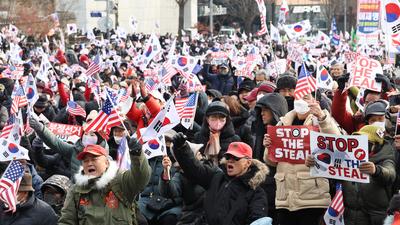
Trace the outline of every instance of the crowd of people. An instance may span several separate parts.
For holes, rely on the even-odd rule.
[[[19,108],[24,122],[19,145],[29,150],[29,159],[19,159],[25,170],[16,195],[16,209],[14,213],[4,201],[0,202],[0,224],[65,225],[97,224],[202,225],[243,225],[247,224],[302,225],[316,225],[324,223],[323,217],[334,195],[337,181],[343,183],[344,224],[349,225],[375,225],[392,224],[400,215],[399,177],[400,159],[397,151],[400,147],[396,132],[400,102],[393,65],[374,79],[383,86],[381,92],[364,90],[362,106],[356,103],[360,90],[356,87],[346,88],[349,78],[348,65],[343,56],[349,50],[347,39],[338,47],[315,43],[308,40],[299,41],[304,62],[300,64],[288,59],[290,54],[289,42],[277,43],[266,37],[245,37],[241,36],[212,38],[199,36],[189,38],[182,49],[179,40],[172,52],[179,55],[181,50],[196,58],[197,64],[192,75],[202,83],[200,88],[188,88],[192,78],[177,70],[165,84],[159,74],[163,63],[168,61],[170,49],[174,41],[170,35],[157,37],[164,51],[145,68],[137,65],[134,58],[146,53],[144,47],[151,36],[140,34],[130,34],[125,38],[113,33],[109,39],[85,40],[81,43],[67,44],[60,42],[57,35],[40,41],[2,33],[1,41],[0,68],[0,131],[11,123],[15,85],[24,86],[29,75],[35,77],[38,99],[31,108],[29,104]],[[268,157],[272,137],[267,132],[268,126],[285,126],[315,125],[321,133],[340,135],[367,135],[368,141],[369,161],[361,164],[358,170],[370,176],[370,183],[358,183],[310,176],[310,167],[315,166],[315,160],[310,154],[304,164],[277,162]],[[191,126],[178,125],[164,133],[165,154],[152,157],[147,156],[141,129],[148,127],[171,98],[186,98],[194,91],[198,93],[195,115]],[[300,98],[294,96],[300,70],[305,69],[315,77],[318,61],[323,62],[335,82],[332,89],[319,89]],[[97,120],[108,97],[101,92],[106,87],[127,96],[128,101],[116,101],[119,122],[107,130],[87,130],[92,122]],[[74,125],[84,128],[80,137],[63,139],[48,127],[50,123]],[[251,56],[258,58],[248,74],[239,75],[236,58]],[[130,159],[130,167],[122,170],[119,148],[125,138]],[[283,73],[266,65],[279,59],[286,59]],[[69,109],[72,101],[84,109],[84,115],[73,114]],[[100,68],[92,80],[86,76],[95,62]],[[309,51],[311,44],[325,52],[318,56],[312,56]],[[45,73],[49,80],[43,79],[42,63],[45,56],[50,59]],[[223,60],[213,58],[215,52],[227,52]],[[10,161],[0,163],[1,174],[8,168]],[[150,78],[158,85],[154,89],[149,82]],[[17,45],[18,55],[13,54]]]

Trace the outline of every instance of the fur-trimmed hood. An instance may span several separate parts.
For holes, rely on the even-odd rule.
[[[267,165],[256,159],[252,159],[252,163],[250,167],[248,172],[242,176],[241,175],[241,179],[247,183],[250,187],[250,188],[254,190],[264,182],[266,178],[270,171]],[[224,164],[225,165],[227,161],[226,161],[225,157],[220,160],[220,164]],[[224,170],[225,172],[225,167]]]
[[[117,174],[119,169],[116,162],[112,160],[109,160],[109,166],[107,170],[99,177],[89,176],[90,175],[85,175],[83,171],[83,167],[81,166],[78,173],[73,177],[75,177],[76,185],[81,187],[85,186],[89,184],[89,182],[94,182],[94,187],[99,190],[104,188],[115,178]]]

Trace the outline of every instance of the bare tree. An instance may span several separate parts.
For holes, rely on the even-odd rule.
[[[181,33],[181,31],[184,27],[184,10],[185,4],[189,1],[187,0],[175,0],[179,7],[179,14],[178,31],[179,36]]]
[[[252,25],[254,21],[254,19],[258,17],[259,15],[257,7],[257,4],[255,0],[227,0],[223,3],[227,8],[228,14],[233,17],[234,17],[244,25],[244,29],[246,33],[248,33],[252,32]]]
[[[321,4],[323,5],[322,10],[321,10],[329,25],[327,27],[329,32],[331,28],[330,25],[331,22],[334,16],[339,14],[339,12],[343,12],[343,6],[340,4],[343,2],[336,0],[321,0]]]

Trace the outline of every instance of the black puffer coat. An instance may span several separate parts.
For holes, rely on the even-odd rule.
[[[253,150],[253,158],[263,161],[264,150],[263,141],[264,135],[266,132],[266,127],[263,123],[261,113],[262,107],[269,108],[272,112],[273,116],[273,120],[270,125],[275,126],[279,120],[279,118],[285,115],[288,111],[287,103],[284,97],[277,93],[271,93],[267,94],[257,101],[255,109],[255,117],[256,119],[254,123],[252,129],[255,134],[255,144]],[[274,225],[276,220],[275,215],[275,203],[276,185],[275,181],[274,176],[276,172],[276,167],[271,167],[270,169],[271,171],[267,177],[265,182],[261,185],[266,193],[268,198],[269,207],[269,211],[268,215],[274,219]]]
[[[204,207],[207,221],[209,225],[247,225],[260,218],[267,216],[267,201],[265,193],[260,185],[264,180],[269,171],[266,165],[257,160],[253,160],[252,164],[247,172],[243,175],[239,177],[230,177],[223,171],[215,167],[210,167],[202,164],[194,158],[194,154],[187,143],[183,147],[174,150],[176,158],[184,172],[184,176],[193,182],[203,187],[206,191],[204,202]]]
[[[29,198],[26,202],[17,207],[16,213],[6,212],[3,204],[1,205],[0,212],[0,224],[5,225],[28,225],[26,224],[33,225],[57,225],[57,216],[51,206],[41,200],[37,198],[31,193]]]
[[[251,146],[253,146],[255,138],[251,132],[251,126],[249,126],[246,122],[249,117],[250,117],[250,113],[243,107],[241,107],[241,111],[239,115],[235,116],[231,115],[232,119],[232,121],[235,131],[236,134],[240,137],[241,141],[242,141]]]

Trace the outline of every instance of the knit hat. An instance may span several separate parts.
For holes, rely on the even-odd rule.
[[[208,107],[206,111],[206,116],[214,115],[219,114],[224,116],[227,117],[229,116],[229,111],[225,103],[224,103],[220,101],[214,101],[208,105]]]
[[[363,127],[357,132],[354,132],[353,135],[367,135],[368,137],[368,141],[370,142],[382,144],[384,143],[384,130],[380,127],[373,125],[367,125]]]
[[[262,91],[267,93],[271,93],[274,92],[274,91],[276,88],[275,84],[271,82],[267,81],[268,82],[263,82],[258,88],[258,92]]]
[[[292,89],[295,89],[297,83],[297,79],[293,76],[289,75],[285,75],[283,76],[282,76],[277,80],[276,91],[280,91],[278,90],[286,88]]]
[[[30,173],[26,172],[25,172],[22,178],[18,191],[29,191],[33,192],[34,190],[32,186],[32,177]]]

